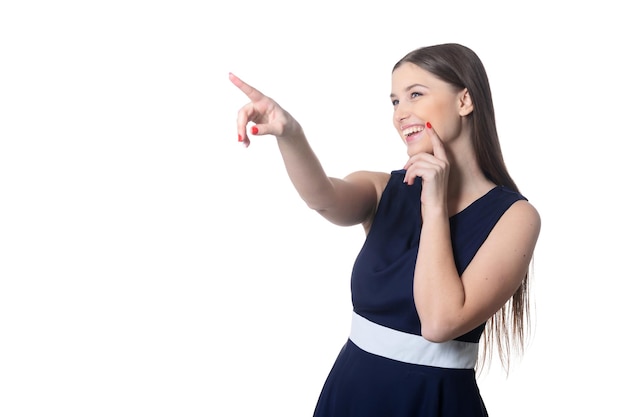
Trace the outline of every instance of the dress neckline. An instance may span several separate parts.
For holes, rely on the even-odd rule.
[[[457,217],[468,211],[485,199],[490,195],[494,193],[497,190],[505,188],[503,185],[495,185],[493,188],[489,189],[486,193],[479,197],[464,208],[458,212],[453,215],[449,216],[449,220]],[[398,170],[393,170],[391,174],[398,174],[403,175],[406,173],[406,169],[400,169]]]
[[[463,214],[463,213],[468,211],[473,207],[477,205],[486,198],[497,190],[504,187],[500,185],[496,185],[481,196],[476,199],[464,208],[458,212],[453,215],[449,216],[449,219],[452,219]]]

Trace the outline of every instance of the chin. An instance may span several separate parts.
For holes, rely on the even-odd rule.
[[[432,154],[434,153],[432,147],[428,146],[424,146],[417,143],[413,145],[409,144],[407,146],[407,154],[410,158],[411,157],[420,153],[427,153]]]

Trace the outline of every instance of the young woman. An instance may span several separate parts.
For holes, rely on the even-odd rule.
[[[354,309],[350,336],[339,355],[322,390],[313,416],[318,417],[377,417],[484,416],[488,415],[477,386],[475,373],[481,336],[498,345],[506,366],[510,345],[523,347],[529,266],[540,231],[540,215],[525,197],[521,195],[504,164],[498,138],[489,83],[483,64],[473,50],[458,44],[442,44],[417,49],[407,54],[392,68],[391,99],[394,126],[406,146],[408,158],[402,169],[386,172],[357,171],[341,179],[328,177],[312,150],[299,123],[277,103],[230,73],[230,80],[251,100],[237,113],[238,140],[249,146],[248,124],[252,122],[251,135],[275,135],[289,177],[305,202],[328,220],[339,225],[363,225],[367,237],[354,265],[351,283]]]

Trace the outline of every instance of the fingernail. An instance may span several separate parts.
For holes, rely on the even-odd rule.
[[[253,126],[251,129],[251,133],[254,135],[258,134],[258,130],[257,126]]]
[[[238,142],[242,142],[243,141],[243,137],[240,135],[238,135]]]
[[[430,129],[431,127],[432,129],[432,126],[430,122],[427,122],[426,125],[426,127]]]

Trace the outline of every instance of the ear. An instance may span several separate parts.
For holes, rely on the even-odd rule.
[[[472,113],[473,109],[473,102],[471,97],[467,88],[464,88],[459,94],[459,114],[462,116],[466,116]]]

